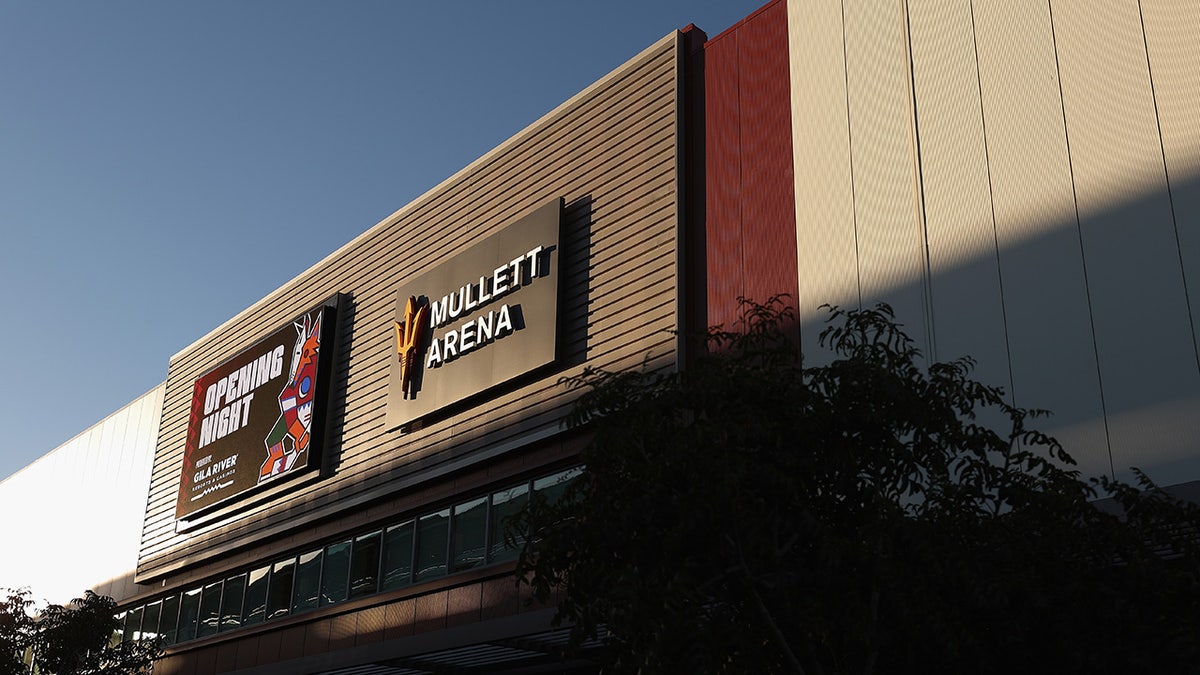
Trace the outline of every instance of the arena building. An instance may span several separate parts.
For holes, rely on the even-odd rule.
[[[581,438],[560,424],[575,394],[559,381],[588,368],[686,368],[689,331],[734,320],[737,298],[787,293],[798,310],[798,335],[813,360],[826,303],[858,307],[888,301],[930,358],[976,357],[979,379],[1005,386],[1017,405],[1055,411],[1047,426],[1090,473],[1127,477],[1131,465],[1186,493],[1200,483],[1200,355],[1190,298],[1200,279],[1200,71],[1200,8],[1155,0],[823,2],[776,0],[711,39],[693,25],[673,33],[171,358],[164,387],[147,395],[158,416],[144,509],[131,524],[140,533],[127,578],[106,582],[122,603],[125,639],[160,635],[169,645],[156,673],[374,673],[590,671],[588,652],[566,665],[558,662],[565,636],[549,624],[553,609],[529,603],[511,577],[514,553],[501,536],[501,521],[537,490],[552,495],[576,474]]]

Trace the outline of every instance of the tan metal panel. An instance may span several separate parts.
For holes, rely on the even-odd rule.
[[[978,360],[975,377],[989,384],[1000,385],[1011,391],[995,230],[993,219],[970,0],[909,0],[909,10],[914,82],[928,246],[936,356],[943,360],[969,355]]]
[[[1138,3],[1128,0],[1057,0],[1051,3],[1060,68],[1063,100],[1099,362],[1114,465],[1119,477],[1134,465],[1151,470],[1158,480],[1171,483],[1200,476],[1175,473],[1171,465],[1193,454],[1198,426],[1179,423],[1200,418],[1200,377],[1165,172]]]
[[[1077,224],[1049,10],[1045,0],[986,0],[973,3],[974,20],[986,144],[1001,272],[1015,403],[1019,406],[1048,409],[1055,415],[1039,425],[1059,437],[1087,474],[1109,473],[1110,465]]]
[[[854,200],[862,300],[867,306],[881,300],[890,303],[918,346],[929,354],[927,327],[925,243],[920,211],[912,110],[912,97],[905,11],[902,3],[873,0],[848,0],[844,3],[847,79]]]
[[[326,520],[413,480],[420,472],[437,471],[561,432],[558,422],[574,394],[558,384],[558,378],[588,365],[601,366],[640,360],[653,351],[660,366],[674,363],[675,308],[677,201],[677,37],[672,35],[329,257],[172,359],[152,494],[146,516],[139,573],[143,579],[206,561],[213,552],[281,545],[278,537],[304,531],[303,524]],[[571,338],[566,368],[501,392],[464,413],[430,421],[425,428],[405,434],[383,434],[382,423],[396,285],[472,241],[504,227],[541,199],[561,194],[567,203],[562,244],[588,247],[566,252],[559,260],[580,276],[564,283],[560,313],[576,326],[590,325],[583,339]],[[270,499],[250,504],[236,517],[217,518],[183,535],[174,531],[173,506],[194,378],[309,305],[336,290],[351,294],[342,355],[338,356],[332,405],[341,435],[332,452],[336,468],[331,476],[282,489]]]
[[[851,167],[843,19],[840,3],[788,0],[792,135],[794,164],[800,321],[803,347],[807,353],[814,353],[819,333],[824,327],[825,313],[818,308],[823,304],[856,307],[860,304],[857,243]]]
[[[1196,305],[1200,302],[1200,3],[1181,0],[1143,0],[1140,5],[1161,140],[1174,217],[1181,249],[1181,257],[1190,300],[1193,330],[1200,326],[1200,314]]]

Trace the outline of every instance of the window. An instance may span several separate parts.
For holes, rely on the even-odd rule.
[[[379,571],[381,530],[354,538],[351,556],[350,583],[350,598],[356,598],[375,593],[378,589],[378,575]]]
[[[178,642],[184,642],[196,638],[200,603],[201,589],[197,588],[183,593],[181,598],[178,631]]]
[[[450,510],[446,509],[438,512],[426,515],[418,519],[416,568],[415,581],[421,581],[445,575],[447,568],[446,564]]]
[[[197,633],[197,637],[207,637],[217,633],[219,624],[221,595],[222,591],[222,582],[218,581],[204,587],[201,595],[199,611],[199,619]]]
[[[487,497],[481,497],[454,507],[451,528],[451,572],[457,572],[483,564],[486,546],[487,508]]]
[[[288,615],[291,604],[295,566],[295,558],[277,562],[272,568],[267,599],[266,620]]]
[[[162,606],[162,602],[158,601],[147,605],[144,610],[142,620],[141,634],[142,639],[147,639],[151,640],[159,637],[159,625]]]
[[[167,646],[360,597],[440,577],[488,563],[514,559],[522,542],[509,546],[504,538],[506,522],[527,504],[532,490],[550,502],[560,500],[572,481],[583,472],[580,466],[465,501],[453,506],[339,542],[220,580],[120,613],[113,641],[160,637]]]
[[[533,486],[535,491],[542,495],[548,503],[553,503],[559,499],[573,480],[582,473],[582,467],[575,467],[534,481]]]
[[[139,607],[128,611],[125,618],[123,641],[131,641],[140,639],[140,628],[142,613],[142,608]]]
[[[292,607],[293,612],[316,608],[319,603],[319,597],[322,549],[300,555],[296,569]]]
[[[265,566],[249,572],[245,593],[242,625],[252,625],[262,622],[265,618],[270,566]]]
[[[411,584],[414,529],[414,522],[410,520],[389,528],[385,531],[383,546],[383,579],[382,590],[390,590]]]
[[[349,540],[328,546],[325,550],[322,581],[321,600],[322,605],[337,603],[347,599],[349,590],[348,583],[352,542]]]
[[[246,573],[226,579],[224,585],[224,592],[221,605],[219,624],[219,632],[234,629],[241,625],[243,605],[246,586]]]
[[[494,561],[509,560],[515,558],[522,542],[514,542],[516,546],[510,547],[505,543],[505,522],[511,517],[522,509],[528,500],[529,486],[526,482],[522,484],[496,493],[491,496],[491,506],[489,536],[489,560]]]
[[[162,607],[160,619],[160,633],[163,639],[164,644],[168,645],[175,644],[177,637],[177,632],[176,627],[178,622],[180,606],[180,595],[173,595],[166,598],[162,601]]]

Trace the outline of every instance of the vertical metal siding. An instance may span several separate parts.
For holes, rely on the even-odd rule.
[[[931,297],[938,359],[946,360],[969,354],[977,360],[975,378],[1011,390],[995,229],[993,221],[971,8],[967,2],[944,2],[940,0],[912,0],[909,4],[914,89],[925,202],[925,221],[930,267]]]
[[[840,3],[788,1],[792,133],[797,260],[802,348],[811,360],[816,354],[817,339],[825,324],[821,304],[855,307],[860,306],[859,269],[853,195],[842,9]]]
[[[708,248],[708,314],[710,323],[730,326],[737,317],[737,297],[742,296],[760,302],[784,292],[794,307],[798,290],[795,247],[793,186],[787,40],[787,10],[785,2],[774,2],[705,44],[707,201],[706,225]]]
[[[1182,2],[1167,0],[1145,0],[1139,3],[1152,88],[1173,218],[1179,241],[1180,251],[1194,332],[1200,332],[1200,215],[1200,44],[1200,2]]]
[[[796,260],[790,110],[787,10],[785,2],[777,2],[766,7],[748,19],[737,29],[740,70],[742,158],[741,180],[745,291],[747,297],[763,302],[773,294],[787,293],[794,308],[798,291]]]
[[[1200,470],[1200,457],[1195,454],[1195,439],[1200,436],[1200,381],[1175,229],[1170,206],[1138,4],[1124,0],[1055,0],[1051,4],[1061,79],[1066,128],[1078,210],[1114,466],[1119,477],[1131,466],[1164,466],[1188,459]]]
[[[1021,406],[1048,409],[1055,415],[1041,426],[1059,437],[1088,474],[1109,473],[1111,464],[1105,429],[1098,372],[1092,343],[1091,320],[1076,218],[1049,11],[1045,0],[975,2],[973,7],[987,151],[1004,295],[1015,402]]]
[[[743,272],[742,194],[741,190],[743,154],[741,142],[739,68],[737,43],[740,35],[730,32],[707,43],[705,47],[706,202],[707,282],[707,311],[709,324],[730,326],[736,318],[736,298],[745,295]]]
[[[849,114],[855,205],[863,304],[887,301],[895,310],[919,348],[929,354],[931,342],[927,332],[926,281],[926,256],[923,226],[919,218],[919,196],[916,185],[910,73],[904,6],[898,3],[869,0],[845,0],[844,5]]]

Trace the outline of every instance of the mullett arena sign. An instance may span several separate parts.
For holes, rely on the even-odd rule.
[[[295,318],[266,338],[200,377],[194,385],[176,512],[177,520],[234,498],[261,485],[297,475],[317,463],[323,433],[333,337],[336,333],[336,296],[329,301]]]
[[[395,340],[389,384],[386,427],[392,430],[554,361],[556,355],[559,252],[557,248],[563,201],[557,197],[427,273],[402,284],[397,291],[396,317],[392,327]]]

